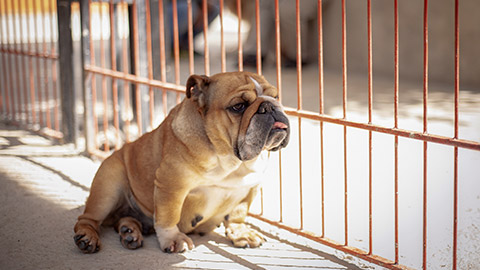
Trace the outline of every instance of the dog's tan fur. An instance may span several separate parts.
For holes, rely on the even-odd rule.
[[[257,182],[247,182],[244,177],[254,171],[255,158],[243,161],[236,156],[234,150],[239,140],[243,140],[251,119],[262,102],[266,100],[281,109],[281,105],[272,98],[277,96],[277,89],[269,84],[263,77],[253,73],[239,72],[217,74],[211,77],[192,75],[187,82],[187,97],[169,113],[169,115],[157,129],[145,134],[135,141],[126,144],[103,162],[94,179],[84,213],[79,217],[75,227],[75,241],[81,250],[88,253],[97,251],[100,246],[99,233],[101,224],[113,225],[122,237],[122,244],[128,248],[139,248],[142,244],[143,238],[142,233],[152,232],[154,227],[162,250],[169,252],[182,252],[185,245],[193,249],[193,243],[186,233],[208,233],[224,221],[228,236],[236,246],[246,246],[257,247],[263,243],[263,237],[257,232],[249,228],[243,223],[256,192]],[[248,101],[249,107],[241,116],[226,109],[241,101]],[[280,145],[277,140],[265,147],[268,151]],[[259,83],[263,91],[262,95],[258,95],[258,88],[252,80]]]

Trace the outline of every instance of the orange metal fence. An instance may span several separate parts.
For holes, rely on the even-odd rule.
[[[317,1],[316,11],[318,32],[314,35],[318,42],[318,112],[303,110],[302,50],[301,1],[295,0],[297,104],[296,108],[286,108],[286,112],[295,120],[298,140],[290,142],[298,149],[298,204],[299,216],[296,222],[286,221],[285,196],[289,191],[285,190],[286,180],[283,171],[287,170],[282,152],[278,156],[278,172],[275,186],[264,186],[261,193],[278,192],[278,213],[269,213],[265,210],[263,196],[259,212],[251,213],[251,216],[365,260],[392,269],[418,267],[427,268],[429,260],[435,260],[428,256],[428,202],[427,167],[429,146],[433,143],[453,148],[453,188],[451,249],[451,267],[456,270],[458,263],[458,244],[459,149],[480,151],[480,142],[464,139],[459,136],[460,49],[459,0],[454,0],[454,51],[450,52],[454,58],[453,137],[429,133],[428,125],[429,69],[428,0],[423,1],[423,130],[419,131],[399,128],[399,15],[398,0],[393,0],[394,8],[390,11],[394,23],[393,58],[394,65],[393,92],[393,127],[373,123],[373,57],[371,0],[367,0],[367,29],[368,87],[368,122],[352,120],[348,115],[347,31],[346,0],[341,0],[341,15],[342,117],[326,115],[324,93],[324,33],[322,0]],[[167,1],[159,0],[158,5],[150,6],[150,1],[139,0],[125,1],[90,1],[81,1],[83,55],[85,78],[85,124],[88,152],[106,158],[113,148],[118,149],[124,141],[131,141],[144,132],[153,128],[161,119],[158,114],[165,116],[169,108],[178,103],[184,92],[182,74],[211,73],[211,64],[218,61],[221,73],[230,69],[226,60],[235,61],[227,56],[224,32],[225,0],[214,1],[218,9],[220,28],[220,51],[218,59],[210,57],[209,10],[212,1],[202,0],[200,4],[201,16],[193,19],[193,7],[198,1],[187,0],[187,16],[179,18],[177,0]],[[30,39],[27,43],[27,49],[11,38],[8,32],[11,19],[2,19],[1,49],[2,67],[17,67],[17,72],[4,70],[2,80],[2,110],[5,118],[24,123],[31,123],[52,128],[49,109],[55,111],[53,128],[58,130],[57,105],[45,106],[40,99],[56,93],[55,83],[42,82],[40,71],[53,73],[44,77],[55,81],[55,46],[48,49],[47,44],[33,52]],[[422,208],[422,247],[421,266],[413,264],[400,255],[399,248],[409,248],[410,243],[402,241],[400,235],[399,192],[399,137],[423,143]],[[374,208],[373,154],[375,134],[385,134],[393,138],[393,190],[389,196],[394,201],[390,216],[393,220],[393,256],[387,258],[374,249]],[[368,227],[367,248],[357,246],[351,239],[350,179],[355,177],[349,174],[348,134],[355,130],[362,130],[368,132],[368,179],[367,197],[368,205]],[[343,230],[343,241],[332,240],[326,231],[326,211],[333,207],[325,199],[328,182],[340,180],[327,178],[325,161],[330,153],[325,153],[325,125],[334,125],[343,128],[343,186],[340,191],[343,197],[342,222],[335,225]],[[312,141],[304,141],[302,133],[309,120],[319,125],[319,173],[314,180],[320,187],[317,193],[320,198],[320,204],[307,206],[304,187],[308,176],[304,175],[302,149]],[[275,74],[277,87],[282,93],[282,53],[279,0],[274,1],[274,29],[275,43],[273,47],[262,48],[260,26],[262,13],[259,0],[255,0],[254,24],[250,26],[256,30],[256,72],[263,74],[262,51],[275,50]],[[237,70],[244,70],[242,0],[235,0],[238,27]],[[198,25],[198,18],[203,22],[203,57],[196,56],[194,48],[194,24]],[[314,232],[307,231],[304,225],[307,208],[316,210],[321,216]],[[22,10],[21,6],[33,2],[27,1],[2,1],[0,14],[8,14],[8,10]],[[187,37],[188,45],[185,52],[180,50],[179,22],[187,21],[188,27]],[[19,69],[27,71],[23,75],[31,84],[21,84]],[[195,70],[195,61],[204,61],[203,71]],[[36,69],[32,67],[34,59],[38,65]],[[23,89],[23,94],[12,89]],[[170,20],[169,10],[174,10]],[[22,68],[27,61],[29,68]],[[49,63],[53,69],[46,68]]]
[[[1,20],[0,47],[2,66],[2,96],[0,104],[3,117],[15,124],[31,127],[55,138],[62,138],[64,134],[60,130],[61,115],[59,111],[59,93],[57,83],[57,68],[58,56],[56,50],[56,36],[57,31],[56,16],[56,3],[52,0],[33,1],[27,0],[16,1],[10,0],[0,1],[0,8]]]

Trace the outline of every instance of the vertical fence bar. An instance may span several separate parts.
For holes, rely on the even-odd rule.
[[[114,10],[115,8],[114,0],[110,0],[109,5],[110,32],[110,52],[111,68],[113,71],[117,71],[116,50],[116,39],[115,14]],[[116,78],[112,78],[112,88],[113,110],[113,122],[115,130],[115,150],[118,150],[120,146],[120,135],[119,120],[118,95],[118,81]]]
[[[257,73],[262,76],[261,57],[261,45],[260,24],[260,13],[259,0],[255,0],[255,17],[256,37],[256,46],[257,52],[256,50],[257,56]],[[264,197],[263,188],[261,185],[260,189],[261,207],[261,215],[263,215],[264,209]],[[222,31],[222,35],[223,37],[223,33]]]
[[[399,88],[399,29],[398,4],[398,0],[394,0],[394,129],[398,128],[398,110]],[[395,245],[394,247],[395,251],[395,264],[399,263],[398,223],[399,223],[398,216],[398,164],[398,136],[395,135],[394,140],[394,206],[394,223]]]
[[[124,81],[123,91],[124,97],[125,125],[125,138],[126,142],[130,142],[130,84],[128,81]],[[127,74],[129,73],[128,61],[127,40],[125,36],[122,39],[122,68],[124,73]],[[123,14],[122,14],[124,25],[123,24],[124,29],[128,28],[128,22],[127,17],[128,14],[126,4],[124,0],[122,0]],[[129,34],[131,35],[131,30]]]
[[[37,118],[35,106],[35,91],[34,74],[33,67],[32,56],[28,56],[28,63],[30,92],[30,102],[32,118],[32,123],[33,125],[37,124]],[[27,34],[28,32],[27,41],[28,45],[27,46],[27,50],[29,54],[33,54],[32,50],[31,39],[32,33],[30,25],[30,20],[27,16]],[[27,15],[28,17],[28,10],[32,10],[32,17],[34,17],[35,12],[31,6],[30,5],[31,1],[30,0],[26,0],[26,5]],[[35,21],[34,24],[35,26]]]
[[[10,109],[8,89],[8,84],[7,82],[8,78],[7,74],[7,70],[6,69],[2,71],[3,77],[3,89],[1,99],[0,101],[2,106],[1,110],[2,115],[3,114],[5,108],[6,115],[7,117],[10,113]],[[8,41],[3,39],[4,33],[3,28],[4,30],[4,27],[3,18],[0,18],[0,44],[2,52],[2,66],[6,68],[6,57],[9,57],[6,54],[7,47]],[[7,13],[3,6],[4,2],[0,0],[0,14],[5,15],[3,16],[7,17]],[[5,99],[5,105],[3,102]]]
[[[25,115],[25,124],[31,123],[30,122],[29,112],[28,99],[28,90],[27,81],[25,80],[26,76],[26,72],[28,72],[26,68],[25,61],[26,60],[24,47],[23,43],[23,39],[24,35],[23,27],[22,10],[26,11],[23,15],[26,19],[27,17],[27,11],[26,7],[22,9],[22,3],[24,3],[24,1],[20,0],[18,3],[19,10],[18,12],[19,16],[18,20],[20,24],[20,30],[19,32],[20,36],[20,40],[19,45],[22,56],[20,57],[23,74],[23,99]]]
[[[202,7],[203,15],[203,22],[204,42],[204,58],[205,68],[204,66],[205,75],[209,76],[210,74],[210,60],[209,55],[208,34],[208,9],[207,0],[203,0],[202,4],[203,8]]]
[[[108,107],[107,79],[105,75],[102,75],[101,78],[102,91],[103,115],[103,128],[105,141],[104,142],[104,151],[110,151],[109,147],[108,136]],[[106,68],[105,50],[104,39],[104,33],[103,29],[104,23],[104,4],[101,0],[99,3],[100,29],[100,62],[102,68]]]
[[[77,135],[75,109],[76,90],[74,86],[74,69],[72,32],[70,24],[71,20],[71,2],[67,0],[57,0],[57,15],[58,37],[58,55],[60,78],[60,92],[61,104],[60,102],[62,116],[61,129],[66,142],[72,142],[76,143]],[[59,125],[58,112],[55,121],[55,126]],[[56,60],[53,67],[55,70],[53,73],[56,77]],[[57,91],[56,87],[56,83],[54,83],[54,90],[55,96]],[[53,55],[54,46],[51,50]],[[31,94],[34,95],[33,89]]]
[[[97,97],[96,88],[96,76],[95,74],[91,74],[91,86],[92,106],[93,128],[94,126],[93,135],[93,145],[95,149],[98,149],[97,141],[98,127],[97,115],[96,104]],[[92,4],[92,0],[89,0],[88,2],[90,18],[88,22],[89,22],[89,29],[90,37],[89,41],[90,55],[90,64],[94,66],[95,64],[95,50],[94,43],[93,39],[94,39],[92,28],[93,9]]]
[[[145,3],[145,12],[146,28],[146,32],[147,62],[147,67],[148,77],[151,81],[153,78],[153,72],[152,53],[152,49],[151,26],[150,3],[150,1],[148,0]],[[154,116],[154,92],[152,86],[148,86],[149,104],[149,123],[150,127],[149,128],[153,130],[154,126],[153,120]],[[176,0],[171,3],[175,3],[174,15],[176,13]]]
[[[454,80],[454,138],[458,140],[459,116],[459,105],[460,75],[460,43],[459,10],[459,0],[455,0],[455,29],[454,31],[455,37],[454,60],[455,58],[454,67],[454,73],[455,71]],[[456,270],[457,266],[457,241],[458,219],[458,147],[454,147],[454,191],[453,198],[454,196],[453,209],[453,240],[452,269]]]
[[[53,0],[49,0],[50,2],[48,11],[50,18],[50,27],[51,31],[50,38],[50,53],[52,57],[51,59],[52,63],[51,68],[52,66],[52,82],[53,108],[53,127],[56,131],[60,131],[60,120],[58,114],[58,110],[57,77],[57,60],[55,56],[55,39],[54,34],[57,30],[58,22],[56,26],[54,23],[54,17],[53,15],[55,11],[54,4]]]
[[[262,75],[262,61],[261,42],[261,36],[260,17],[260,11],[259,0],[255,0],[255,12],[256,32],[256,40],[257,68],[257,73],[261,75]]]
[[[159,14],[159,35],[160,57],[160,65],[161,79],[162,83],[167,81],[166,74],[166,65],[165,38],[165,34],[164,27],[165,29],[164,16],[164,11],[163,0],[159,0],[158,6]],[[166,90],[162,88],[162,104],[164,116],[165,118],[167,115],[167,97]],[[191,1],[190,3],[190,10],[191,8]],[[193,50],[192,52],[192,58],[193,56]]]
[[[301,36],[300,13],[300,0],[296,0],[296,28],[297,64],[297,109],[300,110],[302,109],[302,67]],[[298,116],[299,147],[299,182],[300,204],[300,229],[303,229],[303,192],[302,157],[302,128],[301,124],[302,122],[302,118]]]
[[[54,129],[59,132],[60,128],[60,122],[58,110],[59,104],[58,104],[57,81],[57,59],[52,58],[52,88],[54,103]],[[58,20],[56,25],[54,22],[54,13],[56,12],[58,13],[54,4],[54,0],[51,2],[49,11],[51,18],[51,55],[55,57],[56,51],[56,45],[54,37],[54,33],[58,30]]]
[[[188,31],[188,40],[189,60],[189,75],[194,74],[194,55],[193,34],[193,23],[192,4],[192,0],[187,0]],[[220,4],[222,7],[223,3],[223,0],[220,0]],[[221,7],[221,11],[223,10]],[[223,24],[223,20],[222,18],[222,22]],[[222,32],[223,33],[223,29]],[[222,35],[223,38],[223,34]]]
[[[428,109],[428,0],[424,0],[424,21],[423,30],[424,38],[423,42],[424,58],[424,64],[423,93],[423,133],[427,134],[428,117],[427,113]],[[422,266],[424,270],[427,269],[427,167],[427,143],[428,142],[424,141],[423,146],[423,208],[423,261]]]
[[[13,102],[17,101],[16,102],[17,110],[15,117],[18,117],[18,124],[20,124],[21,120],[22,108],[20,100],[21,99],[19,90],[21,89],[20,84],[20,72],[18,62],[18,55],[15,53],[18,51],[17,46],[16,33],[15,12],[16,14],[15,5],[15,1],[11,0],[10,4],[11,6],[10,10],[11,12],[12,30],[13,30],[11,56],[13,59],[13,63],[15,66],[15,88],[11,89],[16,97],[15,101],[15,97]]]
[[[6,69],[2,71],[3,76],[3,80],[2,103],[2,114],[4,108],[5,110],[6,117],[8,117],[10,113],[9,92],[7,71]],[[7,31],[3,32],[4,26],[4,19],[2,18],[1,17],[0,24],[0,30],[1,36],[0,34],[1,43],[0,43],[2,51],[2,66],[5,67],[7,66],[8,56],[9,55],[5,52],[8,50],[8,38]],[[5,19],[6,21],[7,19],[7,8],[5,7],[4,9],[4,1],[0,1],[0,14],[4,15]],[[5,107],[3,107],[3,99],[5,102]],[[3,39],[5,33],[5,40]]]
[[[180,68],[179,47],[179,40],[178,19],[177,2],[176,0],[172,0],[173,22],[173,39],[174,47],[173,45],[174,53],[174,58],[175,80],[175,84],[180,85]],[[177,104],[180,103],[180,95],[181,94],[177,93]]]
[[[84,124],[84,134],[86,150],[89,154],[96,150],[95,143],[95,137],[93,129],[93,116],[91,108],[92,104],[91,87],[91,80],[94,74],[88,72],[85,68],[87,65],[91,65],[90,48],[90,41],[92,37],[90,30],[90,19],[92,18],[91,13],[90,1],[80,1],[80,11],[82,35],[81,36],[81,50],[82,52],[81,63],[83,67],[82,72],[82,95],[84,110],[83,118]]]
[[[372,64],[373,66],[372,57],[372,31],[371,20],[372,22],[371,13],[371,0],[367,0],[367,39],[368,61],[368,123],[372,125],[372,114],[373,92],[373,77]],[[372,218],[373,214],[372,203],[373,196],[372,189],[373,191],[372,180],[373,171],[372,156],[372,147],[373,149],[372,140],[372,131],[369,131],[369,143],[368,147],[369,151],[369,250],[368,254],[372,254],[373,250],[372,245],[373,245],[372,236]]]
[[[224,30],[224,0],[219,0],[219,7],[220,27],[220,40],[221,60],[221,72],[226,72],[226,53],[225,49]]]
[[[133,58],[135,70],[135,75],[140,75],[140,71],[139,40],[138,17],[137,10],[138,9],[136,0],[133,0],[132,7],[132,13],[133,35],[133,54],[134,58]],[[142,121],[141,94],[140,86],[137,83],[135,86],[135,98],[136,112],[138,132],[139,137],[142,133],[143,130]]]
[[[22,121],[22,114],[21,93],[21,88],[20,84],[21,84],[19,64],[19,57],[21,61],[21,56],[16,52],[19,52],[18,47],[18,45],[22,42],[16,40],[16,36],[18,36],[16,33],[16,24],[15,20],[17,9],[16,11],[15,3],[16,1],[11,0],[11,10],[12,28],[13,32],[12,43],[12,50],[13,54],[12,55],[15,66],[15,70],[16,88],[12,89],[16,94],[17,98],[16,100],[17,104],[17,109],[18,109],[17,113],[18,121],[19,125]]]
[[[49,91],[50,93],[49,82],[48,61],[45,57],[43,60],[44,68],[44,92],[46,112],[46,120],[47,128],[51,129],[52,125],[51,126],[50,99]],[[43,17],[42,22],[43,27],[44,25],[42,36],[43,34],[42,41],[43,48],[42,52],[44,56],[47,54],[47,46],[46,42],[47,32],[48,27],[47,29],[46,17],[47,11],[45,7],[46,3],[49,3],[44,0],[42,0],[41,3],[41,7],[40,9]]]
[[[318,28],[318,66],[319,88],[319,113],[324,115],[324,85],[323,62],[323,21],[322,4],[322,0],[317,0],[317,12],[318,20],[317,18]],[[325,221],[324,190],[324,161],[323,128],[323,121],[320,121],[320,147],[321,169],[320,174],[321,184],[321,237],[323,238],[325,235]]]
[[[242,15],[241,0],[236,0],[237,6],[238,27],[238,69],[239,71],[243,71],[243,47],[241,33],[242,19]]]
[[[342,0],[342,62],[343,84],[343,118],[346,119],[347,105],[347,60],[346,37],[346,5],[345,0]],[[344,219],[345,241],[345,245],[348,245],[348,201],[347,168],[347,128],[348,127],[344,126]]]
[[[279,0],[275,0],[275,40],[276,54],[275,52],[276,58],[276,68],[277,86],[279,99],[280,103],[282,101],[282,97],[281,66],[281,54],[280,41],[281,43],[280,34],[280,27],[279,4]],[[279,222],[283,222],[283,192],[282,161],[282,153],[283,152],[279,151],[279,214],[280,212],[279,218]]]
[[[10,88],[10,95],[11,101],[12,113],[11,118],[14,122],[17,114],[17,111],[15,103],[15,95],[14,88],[15,90],[14,83],[13,73],[11,70],[7,73],[9,74]],[[15,49],[13,49],[14,44],[14,40],[11,41],[12,45],[8,44],[10,43],[10,30],[9,32],[10,27],[8,15],[9,12],[8,3],[7,1],[5,5],[6,7],[7,21],[6,25],[7,41],[7,47],[9,50],[9,52],[11,52]],[[16,56],[10,54],[8,55],[7,56],[7,64],[10,68],[13,64],[13,61],[10,59],[15,57]],[[11,18],[13,24],[13,14],[11,14]],[[11,7],[10,12],[13,12],[12,9]],[[12,4],[11,0],[9,4]],[[12,27],[13,30],[13,25]]]
[[[37,74],[38,104],[39,117],[40,123],[40,127],[44,127],[44,115],[43,108],[42,87],[42,83],[41,79],[42,79],[40,64],[41,58],[37,58],[36,65]],[[35,21],[34,25],[35,31],[35,38],[36,51],[37,55],[40,54],[40,46],[39,48],[40,41],[38,27],[38,16],[39,16],[38,12],[37,1],[33,0],[33,8],[35,16]]]

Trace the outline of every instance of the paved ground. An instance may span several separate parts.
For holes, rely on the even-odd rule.
[[[161,252],[154,236],[146,237],[144,247],[135,251],[126,250],[122,247],[114,230],[110,228],[103,228],[103,249],[97,254],[85,255],[78,251],[73,242],[73,226],[77,217],[83,210],[83,205],[88,193],[91,180],[99,164],[80,154],[70,145],[57,145],[49,140],[28,131],[18,130],[14,127],[0,124],[0,232],[0,264],[2,269],[303,269],[360,269],[353,262],[365,269],[372,267],[359,262],[350,256],[344,256],[345,262],[330,254],[342,255],[336,252],[326,253],[324,247],[317,244],[270,227],[255,220],[251,220],[253,226],[260,226],[260,230],[267,236],[268,242],[259,249],[237,249],[232,247],[222,235],[222,227],[212,234],[202,237],[193,237],[197,248],[184,254],[178,255],[168,255]]]

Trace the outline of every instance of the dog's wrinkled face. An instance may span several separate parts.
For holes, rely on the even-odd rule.
[[[234,153],[236,157],[243,161],[251,160],[257,157],[262,150],[276,151],[288,145],[290,129],[289,121],[277,99],[278,90],[267,82],[264,78],[256,74],[247,72],[235,72],[233,73],[221,73],[211,77],[192,75],[187,82],[187,97],[195,100],[199,111],[204,119],[206,132],[213,145],[221,152]]]

